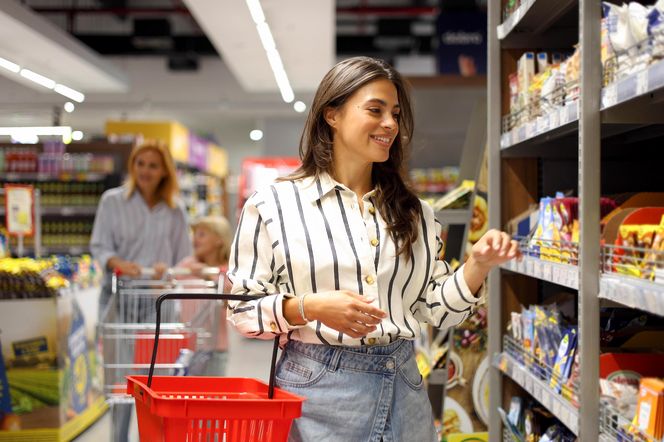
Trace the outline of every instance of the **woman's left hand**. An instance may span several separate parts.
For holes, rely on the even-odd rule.
[[[482,267],[489,268],[496,266],[515,258],[520,258],[521,254],[518,246],[518,242],[512,239],[507,233],[492,229],[483,235],[473,246],[471,250],[471,256],[476,263]]]

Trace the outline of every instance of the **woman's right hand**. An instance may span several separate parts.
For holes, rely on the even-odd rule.
[[[336,291],[308,294],[304,301],[305,314],[308,320],[317,320],[333,329],[355,338],[361,338],[374,331],[383,318],[387,318],[387,313],[370,304],[376,299],[345,290]]]

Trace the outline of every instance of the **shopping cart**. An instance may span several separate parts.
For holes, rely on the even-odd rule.
[[[152,351],[155,341],[156,317],[154,309],[155,300],[165,293],[196,293],[207,296],[218,293],[218,287],[223,287],[223,275],[216,281],[190,279],[181,272],[170,271],[166,279],[160,280],[149,279],[151,272],[144,270],[140,279],[125,278],[118,274],[112,275],[111,296],[102,314],[98,329],[98,343],[104,382],[103,390],[111,409],[114,422],[123,415],[121,404],[133,404],[134,400],[126,391],[126,377],[130,375],[146,374],[151,365]],[[161,375],[186,374],[195,364],[194,355],[202,355],[215,348],[220,315],[218,305],[220,301],[208,297],[183,304],[173,303],[162,313],[162,343],[156,356],[154,368]],[[125,429],[113,427],[113,440],[123,440]]]
[[[127,376],[127,390],[135,399],[141,441],[162,442],[277,442],[287,440],[293,419],[300,417],[303,398],[274,387],[275,368],[279,339],[275,337],[272,356],[269,385],[255,379],[237,378],[154,376],[161,336],[162,303],[167,300],[195,300],[206,299],[248,301],[260,298],[250,295],[171,293],[160,296],[156,302],[156,327],[151,362],[148,376]]]

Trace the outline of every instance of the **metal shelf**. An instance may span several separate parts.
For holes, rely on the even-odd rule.
[[[502,23],[496,29],[497,37],[505,43],[509,43],[509,40],[519,35],[528,34],[539,34],[550,28],[578,2],[575,0],[560,0],[555,2],[547,0],[523,0],[520,6]]]
[[[601,106],[602,110],[608,110],[621,104],[632,100],[639,97],[643,97],[660,90],[664,87],[664,60],[648,66],[645,70],[631,74],[624,78],[610,84],[602,89],[601,96]]]
[[[501,266],[503,269],[522,274],[570,288],[578,290],[579,284],[579,271],[577,266],[552,262],[526,256],[520,261],[514,260],[509,261]]]
[[[578,101],[574,101],[532,121],[522,125],[502,134],[500,142],[501,150],[509,149],[527,141],[531,141],[536,142],[538,137],[543,138],[548,135],[545,140],[552,138],[556,138],[578,130],[578,126],[579,110]]]
[[[553,391],[551,389],[546,382],[538,378],[524,366],[519,363],[512,357],[504,352],[495,356],[493,361],[493,365],[519,385],[555,416],[573,433],[578,436],[578,422],[579,418],[578,411],[575,407],[561,396]]]
[[[471,211],[467,209],[445,209],[436,212],[435,215],[439,222],[440,222],[444,225],[453,225],[466,224],[470,222],[471,218]]]
[[[10,181],[14,182],[19,181],[36,181],[40,182],[53,181],[64,181],[87,182],[96,182],[104,180],[108,176],[107,174],[93,173],[67,173],[55,174],[33,173],[24,173],[6,172],[1,180],[6,181]]]
[[[622,275],[606,273],[600,277],[600,290],[599,297],[628,307],[659,315],[664,317],[664,284]]]
[[[501,134],[500,143],[501,150],[513,149],[524,143],[529,145],[554,140],[578,131],[579,103],[575,101],[566,105],[506,132]],[[601,108],[605,117],[619,108],[621,104],[633,101],[638,98],[651,99],[650,95],[664,89],[664,61],[659,61],[642,71],[634,73],[611,84],[601,90]],[[661,116],[649,115],[643,123],[664,121]],[[610,136],[622,132],[622,130],[605,131],[605,136]],[[636,118],[630,108],[630,118]]]
[[[50,247],[44,246],[42,248],[42,254],[45,256],[53,254],[76,255],[81,255],[89,252],[89,247],[83,246],[54,246]]]
[[[96,215],[97,206],[66,206],[54,207],[42,206],[41,213],[42,216],[92,216]],[[5,207],[0,205],[0,216],[5,215]]]

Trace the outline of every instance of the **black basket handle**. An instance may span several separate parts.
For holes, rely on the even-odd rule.
[[[261,299],[263,296],[249,295],[215,294],[203,293],[188,293],[184,294],[178,293],[168,293],[158,297],[156,301],[156,324],[154,344],[148,378],[147,387],[151,387],[152,378],[156,361],[160,332],[161,312],[161,305],[163,301],[172,299],[189,300],[219,300],[242,301],[249,301]],[[274,340],[269,381],[268,398],[272,400],[274,392],[275,372],[277,354],[279,343],[279,335]]]

